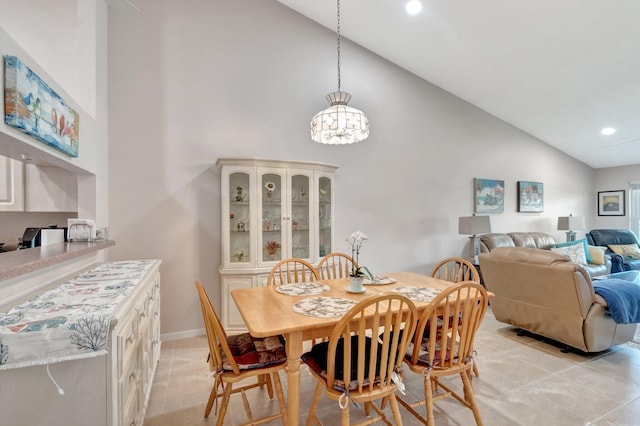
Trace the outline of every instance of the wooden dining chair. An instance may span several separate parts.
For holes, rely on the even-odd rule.
[[[222,426],[231,395],[240,392],[242,396],[245,411],[249,421],[246,425],[262,424],[281,417],[284,426],[288,424],[287,411],[278,371],[286,369],[286,359],[284,346],[279,336],[264,338],[256,338],[247,333],[231,336],[227,336],[219,319],[201,282],[198,279],[195,283],[198,292],[209,346],[209,365],[215,379],[205,410],[204,418],[208,418],[214,402],[218,397],[223,397],[215,425]],[[279,414],[270,415],[261,419],[253,419],[249,403],[246,396],[245,391],[254,388],[267,386],[269,398],[273,400],[273,391],[272,378],[274,383],[279,405]],[[257,380],[233,389],[233,384],[254,376]],[[222,392],[218,394],[218,387],[222,387]]]
[[[457,257],[451,257],[442,260],[434,267],[430,276],[452,282],[472,281],[480,283],[480,277],[478,272],[474,265],[469,261],[463,258]]]
[[[341,422],[343,426],[350,425],[350,401],[364,403],[365,414],[369,416],[372,408],[378,416],[356,424],[371,424],[378,420],[382,420],[387,424],[392,424],[382,409],[372,402],[377,400],[388,401],[392,411],[395,425],[403,425],[395,394],[397,387],[393,380],[398,377],[404,356],[417,322],[417,313],[415,305],[407,298],[397,293],[388,292],[371,296],[361,301],[349,310],[335,326],[328,341],[313,346],[310,352],[303,354],[302,359],[308,366],[317,383],[306,425],[311,425],[313,421],[320,422],[316,415],[318,404],[323,388],[328,397],[338,402],[342,411]],[[379,339],[369,337],[380,335]]]
[[[302,259],[294,258],[289,258],[281,261],[274,265],[267,278],[266,285],[277,285],[304,282],[309,282],[320,279],[315,268],[308,262]]]
[[[420,421],[429,426],[435,426],[433,402],[450,396],[456,399],[472,411],[477,425],[483,425],[478,406],[475,400],[469,372],[472,367],[473,346],[476,333],[484,317],[488,304],[488,296],[485,288],[476,282],[464,281],[442,291],[420,315],[413,341],[409,347],[404,360],[411,371],[423,375],[424,399],[410,403],[399,396],[397,401]],[[440,380],[443,376],[460,375],[463,387],[462,396]],[[426,405],[426,417],[421,416],[415,409],[418,405]],[[442,319],[449,318],[448,322]]]
[[[430,276],[452,282],[472,281],[480,283],[480,276],[478,271],[472,263],[466,259],[458,257],[450,257],[442,260],[434,267]],[[479,377],[479,373],[476,362],[474,362],[472,370],[476,377]]]
[[[334,253],[330,253],[321,259],[317,267],[317,272],[321,280],[322,279],[328,279],[347,278],[353,266],[357,267],[351,256],[343,253],[335,252]]]

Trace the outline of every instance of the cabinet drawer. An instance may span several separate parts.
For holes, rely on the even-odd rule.
[[[133,310],[125,319],[116,337],[117,345],[118,364],[117,369],[117,377],[121,377],[125,371],[129,370],[129,366],[137,355],[138,318],[137,311]]]
[[[119,389],[118,398],[123,407],[135,392],[137,395],[138,385],[141,379],[141,370],[139,362],[140,357],[136,355],[129,360],[127,368],[119,378],[118,383]]]
[[[120,412],[120,426],[135,426],[142,423],[138,423],[138,417],[140,406],[140,401],[138,393],[137,381],[134,381],[129,388],[129,393],[125,395],[121,393],[121,404],[119,405],[122,409]],[[123,386],[124,382],[119,384]],[[126,382],[128,379],[125,379]]]

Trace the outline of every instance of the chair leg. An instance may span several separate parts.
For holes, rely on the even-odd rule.
[[[213,406],[215,400],[217,396],[217,390],[221,380],[220,376],[216,375],[215,378],[214,384],[212,389],[205,409],[204,418],[208,418]]]
[[[287,426],[289,422],[288,421],[288,413],[287,408],[285,403],[283,391],[279,375],[277,371],[273,373],[273,379],[277,396],[278,398],[280,409],[280,414],[281,412],[283,426]]]
[[[270,399],[273,399],[273,387],[272,383],[271,376],[270,374],[265,374],[264,377],[267,387],[267,391]]]
[[[483,424],[479,410],[479,408],[475,400],[473,389],[468,374],[460,374],[463,382],[464,392],[465,399],[469,405],[469,407],[472,411],[477,425],[479,426],[483,426]]]
[[[426,404],[427,418],[427,426],[435,426],[435,422],[433,410],[433,392],[432,381],[429,376],[424,376],[425,406]]]
[[[342,411],[341,416],[341,425],[344,426],[350,426],[350,408],[348,403],[345,408],[340,411]]]
[[[402,425],[402,421],[401,414],[400,412],[398,403],[396,399],[395,394],[390,394],[388,398],[391,409],[393,414],[394,420],[396,425]]]
[[[216,424],[216,426],[222,426],[224,422],[224,419],[229,401],[232,389],[232,384],[228,382],[224,388],[223,396]]]
[[[315,390],[313,398],[311,407],[307,419],[306,426],[311,426],[316,415],[317,408],[321,394],[323,389],[323,385],[319,382],[318,382]]]
[[[479,372],[476,363],[474,359],[472,366],[473,370],[473,374],[477,377],[479,377]]]

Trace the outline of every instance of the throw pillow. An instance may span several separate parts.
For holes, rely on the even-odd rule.
[[[583,244],[576,244],[562,247],[554,247],[550,249],[553,252],[564,254],[569,256],[572,262],[577,263],[581,265],[587,265],[587,261],[586,258]]]
[[[629,244],[627,245],[609,245],[609,247],[614,253],[619,254],[626,258],[640,259],[640,248],[635,244]]]
[[[582,243],[583,245],[585,255],[587,263],[592,263],[592,261],[588,248],[588,244],[586,239],[587,238],[583,239],[562,243],[555,244],[554,247],[558,248],[559,247],[564,247]]]
[[[595,264],[602,265],[606,264],[605,251],[607,250],[603,247],[599,247],[593,246],[588,246],[589,253],[592,259],[590,263]]]

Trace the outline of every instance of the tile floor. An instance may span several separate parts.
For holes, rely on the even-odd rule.
[[[497,322],[489,309],[477,338],[477,361],[481,376],[473,380],[475,393],[485,425],[493,426],[534,425],[574,426],[579,425],[640,425],[640,350],[630,345],[620,345],[602,353],[589,355],[561,352],[560,347],[531,335],[517,336],[517,329]],[[208,350],[205,336],[162,343],[161,355],[146,415],[145,426],[185,426],[213,424],[216,417],[213,411],[208,421],[203,420],[204,409],[212,384],[206,361]],[[436,402],[436,425],[475,425],[471,412],[452,399]],[[254,416],[259,416],[262,410],[277,411],[277,400],[270,401],[262,390],[248,391]],[[302,380],[302,402],[300,423],[304,424],[316,380],[304,369]],[[323,396],[318,414],[326,425],[339,424],[339,411],[336,403]],[[224,425],[237,425],[246,421],[240,395],[234,395]],[[422,392],[422,378],[405,370],[407,390],[415,394]],[[404,425],[420,425],[401,407]],[[352,417],[363,415],[352,407]],[[286,391],[286,379],[282,373],[281,378]],[[268,424],[283,424],[278,420]]]

